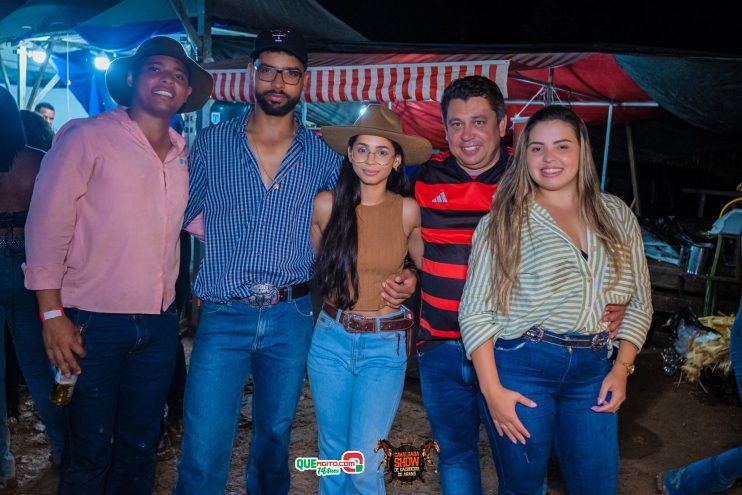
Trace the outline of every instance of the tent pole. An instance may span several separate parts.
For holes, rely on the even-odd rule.
[[[21,44],[18,48],[18,66],[19,74],[17,90],[17,103],[20,109],[21,108],[25,100],[27,68],[27,49],[25,45]]]
[[[637,174],[635,156],[633,142],[633,128],[631,124],[626,124],[627,141],[628,153],[630,169],[632,188],[634,199],[634,211],[637,216],[641,216],[641,209]]]
[[[47,67],[50,59],[52,44],[54,42],[50,41],[45,48],[45,52],[46,56],[44,61],[39,69],[33,89],[31,95],[30,95],[26,104],[26,110],[32,110],[39,90],[42,79],[46,72]]]
[[[197,47],[197,51],[200,55],[202,53],[203,45],[202,41],[195,27],[191,23],[186,10],[181,0],[169,0],[174,12],[185,29],[189,39],[193,45]]]
[[[55,73],[52,77],[43,88],[39,91],[37,95],[37,99],[41,100],[60,80],[59,75]]]
[[[198,60],[205,62],[213,62],[212,34],[213,0],[201,0],[199,3],[198,28],[198,33],[203,43],[201,53],[199,53],[200,59]]]
[[[610,142],[612,123],[613,105],[608,106],[607,126],[603,160],[603,164],[601,180],[601,190],[605,192],[605,187],[607,172],[608,155]]]
[[[614,102],[598,101],[569,101],[568,105],[572,107],[605,107],[612,106]],[[621,107],[659,108],[658,102],[648,101],[646,102],[620,102]],[[544,105],[543,101],[537,100],[519,100],[505,99],[505,104],[528,105]],[[541,92],[545,89],[542,87]]]

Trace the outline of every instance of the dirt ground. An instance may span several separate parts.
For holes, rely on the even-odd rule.
[[[659,350],[650,348],[642,352],[637,361],[637,372],[631,377],[628,393],[629,398],[620,412],[620,437],[621,459],[619,494],[654,494],[654,477],[656,473],[742,444],[742,408],[734,404],[726,403],[688,383],[677,383],[677,378],[669,378],[662,373]],[[23,406],[18,424],[14,426],[11,448],[16,457],[20,493],[30,495],[54,494],[55,475],[49,469],[45,439],[28,399]],[[422,404],[418,381],[409,377],[401,405],[389,439],[394,446],[408,441],[417,446],[431,436]],[[316,456],[316,428],[311,397],[307,386],[300,402],[294,426],[290,451],[291,463],[297,456]],[[244,467],[250,441],[249,417],[246,413],[241,422],[235,445],[226,494],[245,495]],[[178,450],[175,446],[159,461],[155,494],[160,495],[170,494],[175,478]],[[497,494],[497,481],[492,458],[486,436],[482,430],[480,445],[480,458],[483,475],[483,486],[485,494]],[[408,485],[389,484],[389,494],[440,494],[436,471],[431,470],[425,473],[425,482]],[[292,494],[312,494],[317,492],[317,476],[310,471],[298,472],[292,468]],[[563,493],[559,479],[558,467],[549,471],[549,494]],[[738,482],[728,493],[742,495],[742,482]]]

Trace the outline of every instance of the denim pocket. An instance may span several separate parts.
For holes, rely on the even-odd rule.
[[[337,322],[333,319],[323,311],[321,311],[315,324],[315,328],[331,329]]]
[[[201,315],[209,315],[218,313],[228,306],[234,302],[229,300],[227,303],[216,303],[208,301],[203,301],[201,308]]]
[[[65,310],[65,314],[75,326],[79,328],[80,326],[88,327],[90,324],[94,313],[76,308],[70,308]]]
[[[300,298],[292,300],[294,307],[298,314],[304,317],[312,317],[313,315],[312,300],[311,296],[305,296]]]

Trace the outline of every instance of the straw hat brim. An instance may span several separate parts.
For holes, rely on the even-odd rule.
[[[134,62],[139,59],[155,55],[166,55],[180,60],[187,68],[189,72],[189,85],[193,90],[184,104],[177,113],[186,113],[195,111],[202,107],[211,96],[213,87],[213,77],[204,69],[194,61],[188,57],[178,43],[173,40],[164,42],[156,38],[152,38],[145,50],[140,50],[132,56],[119,58],[112,61],[105,75],[106,85],[111,96],[116,103],[125,106],[130,106],[133,90],[127,83],[128,72]]]
[[[348,144],[351,137],[359,135],[368,135],[384,137],[399,144],[403,151],[404,155],[403,165],[415,165],[424,163],[428,161],[432,152],[432,147],[430,143],[427,139],[420,137],[377,128],[358,126],[325,126],[321,128],[323,138],[330,147],[339,154],[343,155],[347,155],[348,149]]]

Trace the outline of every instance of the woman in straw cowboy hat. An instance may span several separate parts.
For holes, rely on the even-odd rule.
[[[384,493],[383,470],[376,471],[382,453],[374,454],[374,445],[388,434],[401,397],[407,360],[406,335],[412,325],[412,313],[407,309],[387,306],[378,289],[389,274],[401,271],[407,254],[419,265],[423,249],[420,231],[420,210],[414,199],[400,196],[406,185],[402,165],[423,162],[429,158],[432,145],[425,139],[404,134],[397,114],[381,105],[373,105],[351,126],[335,126],[322,128],[324,140],[335,150],[345,156],[335,192],[322,192],[315,198],[311,234],[317,257],[315,273],[324,304],[317,321],[308,359],[308,369],[318,422],[320,459],[339,460],[345,451],[359,451],[363,454],[365,467],[362,473],[350,475],[324,476],[320,478],[320,493]]]

